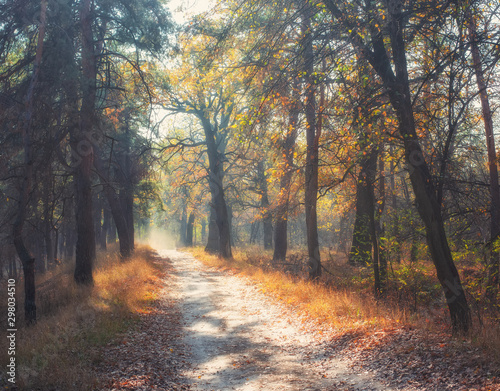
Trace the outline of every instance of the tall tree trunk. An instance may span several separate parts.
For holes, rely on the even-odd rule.
[[[135,248],[134,212],[134,189],[131,154],[131,133],[128,121],[128,116],[127,114],[126,123],[126,134],[124,160],[124,174],[122,178],[123,182],[122,184],[124,192],[123,197],[123,206],[129,237],[130,249],[132,253]]]
[[[201,240],[204,241],[206,236],[206,228],[207,222],[206,224],[206,219],[204,216],[201,221]]]
[[[405,158],[408,165],[410,178],[417,203],[419,213],[426,227],[427,241],[433,262],[436,268],[438,278],[443,289],[448,306],[453,330],[467,332],[471,325],[471,316],[465,293],[448,244],[440,207],[436,197],[436,191],[431,174],[421,148],[416,131],[412,106],[403,33],[404,28],[403,15],[401,11],[396,10],[392,12],[390,26],[391,43],[394,59],[396,74],[394,79],[390,81],[389,97],[392,105],[396,111],[399,121],[399,130],[404,139]],[[387,75],[391,74],[388,69],[384,69],[384,75],[378,75],[387,79]],[[375,65],[379,68],[381,59],[378,58]]]
[[[490,229],[490,243],[491,247],[490,258],[490,263],[488,269],[488,278],[486,294],[491,301],[498,294],[499,280],[499,252],[495,248],[495,242],[500,236],[500,189],[499,185],[497,161],[492,115],[486,83],[479,49],[477,29],[473,14],[469,8],[466,13],[469,35],[469,39],[476,78],[482,110],[485,131],[490,181],[490,218],[491,222]]]
[[[186,241],[186,245],[192,247],[193,245],[193,236],[195,217],[194,212],[191,212],[188,219],[187,224]]]
[[[264,249],[272,249],[272,215],[269,209],[270,204],[269,201],[268,192],[267,177],[265,173],[264,161],[260,159],[257,165],[257,178],[259,186],[260,194],[261,199],[260,208],[262,216],[263,230],[263,241]]]
[[[351,248],[349,254],[349,263],[355,265],[366,266],[372,262],[372,237],[370,229],[371,223],[371,215],[373,214],[372,185],[375,178],[375,170],[377,154],[375,150],[368,152],[368,157],[362,159],[361,166],[357,181],[356,192],[356,213]]]
[[[76,212],[74,202],[74,198],[70,197],[64,201],[64,215],[63,219],[64,225],[64,258],[67,260],[73,259],[75,251],[76,239],[76,235],[74,222],[73,217]]]
[[[251,223],[250,230],[250,235],[249,244],[255,244],[258,236],[260,224],[259,225],[259,221],[254,221]]]
[[[187,205],[186,200],[183,200],[183,204],[181,216],[180,229],[180,245],[182,246],[186,246],[187,244]]]
[[[282,147],[285,160],[283,163],[283,172],[280,181],[280,192],[278,196],[278,205],[276,213],[275,226],[275,244],[273,257],[273,261],[284,261],[286,258],[288,243],[287,239],[288,223],[288,215],[290,191],[290,187],[293,174],[295,144],[297,136],[297,128],[299,113],[299,101],[300,95],[298,78],[294,78],[292,89],[290,94],[291,98],[291,105],[289,115],[287,132]]]
[[[47,265],[53,264],[55,259],[53,239],[53,213],[52,190],[52,186],[53,180],[52,175],[52,168],[49,163],[49,168],[46,179],[43,185],[44,210],[43,225],[43,230],[45,246],[45,252]]]
[[[219,254],[219,229],[217,225],[215,208],[210,204],[210,213],[208,225],[208,233],[207,244],[205,248],[205,251],[211,254]]]
[[[104,189],[110,206],[111,212],[118,236],[119,242],[120,254],[123,259],[126,259],[130,257],[133,251],[132,244],[130,240],[131,236],[129,233],[129,230],[127,222],[126,217],[121,206],[119,197],[111,185],[107,183],[103,183]]]
[[[94,51],[94,43],[92,31],[92,25],[91,0],[82,0],[80,15],[80,22],[82,42],[82,88],[82,102],[80,112],[80,125],[77,137],[73,138],[71,146],[79,160],[75,171],[77,241],[76,246],[76,262],[74,276],[76,283],[88,285],[93,284],[93,265],[96,253],[95,238],[93,219],[92,192],[92,181],[91,177],[94,160],[94,153],[93,146],[91,141],[95,115],[96,83],[96,59]]]
[[[130,257],[133,251],[133,244],[131,240],[132,236],[129,231],[129,223],[127,220],[127,213],[123,210],[128,206],[128,201],[126,197],[121,198],[116,192],[109,180],[109,176],[106,172],[102,161],[99,146],[95,145],[94,147],[96,152],[94,164],[101,184],[109,206],[114,224],[111,224],[110,235],[111,240],[110,243],[114,242],[116,236],[114,232],[115,227],[118,234],[120,254],[123,259],[126,259]],[[119,176],[120,174],[115,175]]]
[[[200,116],[204,130],[207,147],[207,151],[209,162],[209,184],[212,197],[212,206],[215,213],[215,221],[218,227],[219,239],[219,255],[223,258],[227,259],[232,258],[230,232],[230,228],[228,216],[228,212],[224,195],[223,178],[223,160],[218,148],[216,141],[216,130],[202,112]]]
[[[41,0],[40,21],[37,46],[33,71],[25,101],[25,116],[21,131],[22,131],[24,154],[24,170],[22,183],[19,197],[17,214],[13,226],[13,242],[23,267],[24,280],[25,284],[25,301],[24,305],[25,321],[28,325],[36,323],[36,309],[35,296],[36,292],[35,283],[35,260],[26,247],[23,236],[23,229],[27,214],[27,210],[33,177],[33,160],[31,134],[32,129],[32,120],[34,112],[34,90],[38,82],[40,66],[42,60],[44,40],[45,36],[47,1]]]
[[[111,209],[109,209],[110,217],[110,224],[108,234],[107,243],[110,244],[115,244],[117,239],[117,231],[116,224],[113,218],[112,214]]]
[[[385,208],[386,199],[385,186],[385,168],[383,152],[383,146],[379,155],[379,181],[378,179],[379,196],[376,209],[375,210],[375,225],[377,237],[378,249],[378,258],[380,277],[380,292],[384,293],[387,281],[387,252],[385,246],[385,242],[383,238],[385,237],[385,229],[381,220],[383,212]]]
[[[110,213],[108,207],[107,207],[103,192],[100,195],[100,207],[102,215],[102,223],[101,230],[99,238],[99,245],[102,250],[107,250],[107,237],[111,223],[110,218]]]
[[[375,297],[379,297],[382,291],[380,273],[380,256],[379,241],[377,235],[376,223],[375,214],[375,198],[373,182],[368,180],[367,187],[367,192],[369,198],[367,208],[369,212],[369,220],[368,225],[370,236],[371,243],[373,250],[373,258],[372,265],[374,273],[374,287]]]
[[[391,157],[390,162],[390,178],[391,198],[392,220],[392,235],[394,239],[394,247],[395,259],[396,263],[401,264],[401,244],[399,238],[399,220],[398,216],[399,214],[398,207],[396,190],[395,169],[394,161]],[[390,155],[393,156],[393,146],[391,143],[390,148]]]
[[[320,133],[317,128],[316,117],[314,62],[313,39],[311,31],[312,7],[308,0],[303,3],[302,10],[303,58],[304,65],[305,97],[306,135],[307,147],[305,169],[305,207],[307,234],[308,257],[309,275],[310,279],[318,279],[321,275],[321,265],[317,221],[318,168],[319,158],[319,141]]]
[[[55,231],[54,242],[53,247],[54,261],[56,264],[59,264],[59,252],[58,254],[59,246],[59,228],[56,227],[54,230]]]

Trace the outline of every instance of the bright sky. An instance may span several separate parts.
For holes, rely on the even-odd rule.
[[[172,14],[174,21],[180,24],[182,24],[189,19],[189,17],[211,9],[214,2],[213,0],[171,0],[168,2],[168,6]]]

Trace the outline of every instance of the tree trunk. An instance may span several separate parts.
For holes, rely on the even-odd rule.
[[[193,245],[193,234],[194,228],[195,216],[193,212],[191,212],[189,216],[187,224],[186,241],[186,245],[192,247]]]
[[[497,159],[494,134],[492,113],[491,111],[488,93],[483,71],[481,57],[478,44],[478,37],[476,25],[472,12],[469,9],[466,16],[468,25],[469,37],[474,68],[481,104],[485,131],[490,181],[490,218],[491,222],[490,229],[490,243],[491,247],[490,258],[490,263],[488,269],[488,280],[487,284],[486,295],[490,300],[494,300],[498,292],[499,282],[499,253],[495,248],[495,241],[500,237],[500,192],[498,174]]]
[[[212,197],[212,205],[218,230],[219,238],[219,255],[223,258],[227,259],[232,258],[230,231],[230,227],[226,203],[224,195],[223,178],[223,164],[222,155],[217,146],[215,130],[207,118],[202,114],[200,118],[204,129],[207,146],[207,151],[209,162],[209,184]]]
[[[47,270],[47,263],[43,232],[34,231],[30,236],[31,248],[33,254],[34,252],[35,264],[35,274],[44,274]]]
[[[27,210],[33,177],[33,160],[31,135],[32,127],[32,120],[34,112],[34,91],[38,81],[43,52],[43,47],[45,35],[46,22],[47,0],[42,0],[41,2],[39,31],[33,71],[25,101],[25,118],[21,129],[23,141],[24,157],[24,172],[18,202],[18,211],[12,228],[14,245],[23,266],[23,270],[25,286],[25,301],[24,305],[25,319],[26,324],[29,325],[36,323],[36,306],[35,297],[36,293],[35,282],[35,260],[26,247],[23,236],[23,229],[27,214]]]
[[[392,220],[392,235],[394,239],[394,247],[395,259],[396,263],[401,264],[401,244],[399,238],[399,219],[398,217],[399,213],[397,199],[396,188],[395,171],[395,167],[393,159],[391,157],[390,162],[390,178],[391,198]],[[390,155],[393,156],[393,146],[391,143],[390,148]]]
[[[295,144],[297,136],[297,128],[299,113],[299,102],[300,94],[298,78],[294,78],[291,94],[291,105],[289,115],[288,126],[286,136],[283,142],[283,153],[285,160],[283,163],[283,172],[280,181],[280,192],[278,196],[278,206],[276,211],[275,228],[275,244],[273,257],[273,261],[284,261],[286,258],[288,243],[287,239],[288,223],[288,216],[290,189],[293,173]]]
[[[53,236],[53,204],[51,199],[52,191],[52,184],[53,180],[52,175],[52,168],[49,163],[49,168],[46,179],[43,184],[44,211],[43,224],[43,231],[45,246],[45,252],[47,265],[53,265],[55,257],[54,253]]]
[[[349,263],[355,265],[366,266],[372,262],[372,246],[373,242],[371,236],[370,228],[371,216],[373,212],[373,197],[371,188],[372,184],[375,179],[375,169],[377,154],[375,150],[368,153],[368,158],[364,158],[361,162],[361,167],[357,182],[356,201],[356,213],[351,248],[349,254]]]
[[[182,246],[186,246],[187,244],[187,207],[186,200],[183,200],[184,204],[183,204],[181,217],[180,226],[180,236],[179,238],[181,247]]]
[[[112,214],[111,209],[109,209],[110,217],[110,223],[107,241],[108,244],[115,244],[117,239],[117,233],[116,224],[113,218]]]
[[[82,100],[78,133],[73,139],[71,145],[74,154],[78,159],[75,174],[76,196],[76,222],[77,228],[76,261],[74,276],[76,282],[80,284],[93,285],[93,265],[96,254],[92,199],[92,182],[91,177],[94,160],[94,149],[91,141],[94,123],[96,88],[96,77],[97,73],[92,28],[91,0],[83,0],[80,12],[80,22],[82,42]]]
[[[309,278],[314,280],[321,276],[321,264],[319,246],[317,220],[318,167],[319,159],[319,141],[320,133],[316,126],[315,82],[314,77],[314,62],[313,39],[311,32],[312,6],[308,1],[305,1],[302,8],[303,59],[304,63],[305,97],[306,135],[307,147],[305,169],[305,207],[307,235]]]
[[[416,131],[413,113],[406,58],[403,30],[403,14],[396,10],[391,16],[390,28],[391,42],[396,72],[394,79],[389,81],[387,75],[391,74],[393,70],[384,69],[384,75],[378,75],[390,82],[389,97],[392,105],[397,113],[399,122],[399,130],[404,140],[405,156],[413,189],[416,199],[419,213],[426,227],[427,241],[433,262],[436,268],[438,278],[443,289],[449,310],[452,326],[455,331],[467,332],[471,325],[471,317],[469,308],[459,275],[454,263],[447,239],[442,218],[440,206],[437,201],[435,188],[431,174],[421,148]],[[380,66],[380,59],[377,60],[376,67]]]
[[[111,217],[109,209],[107,205],[107,202],[105,198],[103,193],[101,193],[101,200],[102,218],[103,220],[101,228],[101,234],[99,238],[99,242],[101,250],[106,250],[107,248],[107,238],[111,224]]]
[[[130,129],[128,123],[128,117],[127,115],[126,124],[126,134],[124,160],[124,174],[122,177],[122,184],[124,192],[123,195],[123,207],[129,238],[130,251],[133,252],[135,248],[134,210],[134,186],[132,169],[131,150],[131,140]]]
[[[118,234],[120,254],[123,259],[126,259],[130,257],[133,251],[133,247],[132,236],[129,231],[129,223],[127,220],[127,213],[123,209],[129,207],[129,201],[127,197],[120,198],[109,181],[108,175],[106,175],[100,155],[99,147],[95,145],[96,155],[94,164],[97,172],[105,195],[109,206],[114,223],[109,231],[113,234],[113,230],[115,227]],[[112,239],[114,237],[110,235]]]
[[[211,254],[219,254],[219,231],[216,220],[215,211],[212,205],[210,207],[210,212],[208,228],[208,233],[207,244],[205,248],[205,251]]]
[[[375,215],[375,197],[374,190],[373,181],[367,181],[367,194],[369,198],[367,208],[369,215],[368,227],[370,236],[371,244],[372,249],[373,247],[373,258],[372,263],[374,274],[374,287],[375,297],[379,297],[381,294],[382,288],[381,290],[380,268],[380,258],[379,243],[377,235]]]
[[[387,260],[385,244],[385,239],[381,239],[385,237],[385,228],[381,221],[382,215],[385,208],[386,199],[385,186],[385,168],[383,152],[383,146],[379,157],[379,178],[378,182],[379,193],[378,202],[376,203],[377,207],[375,210],[375,224],[378,247],[378,260],[380,276],[380,285],[379,290],[381,294],[385,291],[387,280]],[[375,203],[375,197],[374,199],[374,205]]]
[[[204,217],[201,221],[201,240],[204,241],[206,236],[206,218]]]
[[[126,217],[121,206],[120,200],[118,196],[115,191],[109,183],[106,182],[105,183],[101,176],[101,182],[103,186],[108,202],[118,235],[120,251],[120,254],[123,259],[126,259],[130,257],[133,251],[132,244],[130,240],[131,236],[129,233],[129,230],[127,222]]]
[[[262,217],[263,229],[263,243],[264,249],[272,249],[272,215],[269,210],[270,202],[269,204],[268,192],[267,177],[265,173],[264,161],[260,159],[257,165],[257,175],[258,185],[260,192],[260,209]]]

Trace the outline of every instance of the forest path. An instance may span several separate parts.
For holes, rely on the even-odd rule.
[[[168,289],[176,292],[183,318],[183,344],[187,346],[188,351],[186,355],[189,365],[184,374],[193,390],[367,390],[392,390],[374,379],[372,374],[354,373],[342,359],[334,357],[324,349],[319,335],[306,329],[299,319],[291,319],[275,301],[263,294],[257,286],[240,277],[208,268],[188,254],[172,250],[160,250],[159,255],[170,259],[177,276],[177,289]]]

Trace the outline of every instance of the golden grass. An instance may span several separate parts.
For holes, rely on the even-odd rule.
[[[333,275],[324,274],[319,284],[287,274],[269,267],[272,254],[257,248],[235,249],[232,260],[227,260],[205,253],[202,248],[192,248],[187,250],[206,265],[235,272],[249,277],[261,286],[263,291],[292,306],[302,314],[315,321],[323,327],[331,329],[340,334],[349,333],[367,332],[374,329],[389,329],[410,326],[436,333],[449,333],[448,316],[444,303],[440,309],[426,307],[427,296],[439,297],[440,292],[433,268],[429,265],[423,265],[421,270],[414,271],[420,281],[414,288],[426,292],[425,300],[419,306],[418,311],[412,310],[411,295],[407,294],[400,303],[398,287],[390,286],[391,291],[385,299],[377,301],[374,297],[372,287],[373,282],[368,276],[373,272],[366,268],[353,268],[346,264],[345,260],[328,253],[321,254],[327,269],[331,270]],[[469,336],[470,341],[493,360],[500,363],[500,325],[498,321],[481,316],[482,325],[477,314],[482,311],[470,302],[473,314],[473,329]],[[405,265],[396,266],[396,275],[400,275],[404,272]],[[407,275],[408,281],[416,276]],[[416,292],[420,298],[422,292]]]
[[[154,284],[158,274],[158,267],[152,262],[149,248],[140,248],[130,260],[122,263],[116,253],[101,253],[94,273],[95,284],[92,288],[77,286],[72,279],[71,268],[63,268],[52,274],[48,274],[39,279],[38,320],[36,325],[22,328],[19,320],[16,342],[17,384],[20,390],[33,388],[63,390],[89,390],[95,388],[98,383],[94,368],[100,363],[100,349],[131,327],[138,318],[138,314],[147,310],[156,297]],[[17,300],[18,306],[22,306],[22,288],[18,286]],[[7,358],[1,355],[0,365],[5,368]],[[1,341],[0,351],[6,351],[5,341]]]
[[[233,253],[233,260],[224,260],[215,255],[206,254],[201,247],[187,250],[194,256],[209,266],[221,269],[229,269],[247,276],[261,285],[263,291],[296,308],[304,314],[326,327],[332,327],[340,331],[358,331],[370,329],[374,327],[390,327],[408,322],[408,317],[405,311],[392,306],[386,306],[378,302],[370,295],[363,295],[353,289],[346,288],[346,284],[340,284],[342,288],[336,288],[331,284],[319,283],[297,278],[280,271],[273,270],[267,267],[256,266],[256,264],[269,264],[262,259],[271,259],[272,255],[258,251],[253,258],[254,250],[247,251],[236,249]],[[346,274],[345,267],[338,270]],[[255,262],[255,257],[261,258],[259,262]]]

